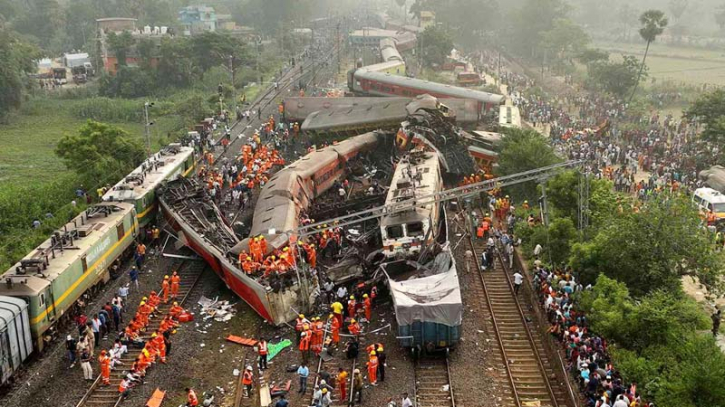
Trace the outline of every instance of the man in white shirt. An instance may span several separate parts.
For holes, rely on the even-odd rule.
[[[513,274],[514,280],[514,290],[516,295],[518,295],[521,286],[523,282],[523,276],[518,270]]]
[[[337,297],[339,301],[343,302],[347,297],[348,292],[346,287],[342,285],[338,287],[337,293]]]
[[[401,407],[413,407],[412,401],[410,399],[408,395],[408,393],[404,393],[401,405]]]
[[[534,254],[537,259],[538,259],[541,254],[541,253],[543,249],[541,245],[539,244],[538,243],[534,249]]]

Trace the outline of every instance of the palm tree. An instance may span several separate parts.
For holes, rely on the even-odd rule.
[[[639,31],[640,36],[647,42],[646,48],[635,85],[629,99],[630,103],[638,87],[645,64],[646,59],[651,43],[655,41],[658,36],[663,33],[664,30],[668,23],[668,20],[663,12],[659,10],[647,10],[640,16],[639,20],[642,25]]]

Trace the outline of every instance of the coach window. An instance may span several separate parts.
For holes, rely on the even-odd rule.
[[[423,223],[421,222],[413,222],[415,223],[410,223],[406,225],[406,230],[408,238],[409,237],[420,236],[424,234],[424,230]]]
[[[121,222],[121,223],[117,225],[117,238],[119,241],[122,240],[125,234],[125,230],[123,222]]]
[[[403,229],[402,225],[393,225],[395,226],[390,226],[386,228],[387,238],[390,239],[395,239],[402,238],[404,234],[403,233]]]
[[[87,263],[87,259],[86,256],[81,257],[82,265],[83,272],[86,272],[88,269]]]
[[[45,304],[45,295],[41,293],[39,297],[40,306],[44,306]]]

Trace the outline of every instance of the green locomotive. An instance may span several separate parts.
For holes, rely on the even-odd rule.
[[[193,148],[175,144],[170,144],[148,159],[105,193],[102,199],[107,202],[128,202],[134,204],[140,229],[144,230],[151,225],[156,217],[157,205],[155,190],[162,182],[174,180],[180,177],[188,175],[193,169],[195,165]]]
[[[76,302],[84,293],[110,278],[109,268],[134,242],[139,230],[136,209],[132,203],[102,203],[88,208],[52,236],[1,276],[0,296],[8,296],[22,299],[28,304],[30,331],[37,351],[41,351],[50,335],[49,330],[63,318],[75,306]]]

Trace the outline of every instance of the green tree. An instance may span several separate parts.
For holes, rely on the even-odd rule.
[[[33,36],[38,39],[38,43],[47,48],[64,24],[63,20],[64,14],[60,5],[56,0],[29,0],[23,3],[21,11],[13,22],[13,29],[22,34]],[[62,48],[54,51],[61,52]]]
[[[590,224],[595,231],[616,213],[618,196],[613,192],[611,182],[591,176],[585,178],[580,172],[572,170],[563,172],[549,179],[546,184],[549,207],[553,217],[564,217],[569,219],[578,226],[579,214],[583,204],[580,200],[580,189],[585,188],[588,181],[589,198],[587,215],[590,219]]]
[[[553,52],[554,60],[563,62],[572,65],[572,61],[574,57],[581,54],[582,52],[591,41],[589,35],[577,24],[566,18],[559,18],[554,21],[551,29],[541,33],[541,46]]]
[[[702,134],[703,139],[716,143],[721,143],[725,142],[725,90],[718,89],[714,91],[700,95],[696,101],[686,110],[685,117],[691,120],[695,119],[704,124],[705,128]]]
[[[684,276],[696,277],[712,292],[719,293],[721,285],[720,278],[723,274],[722,255],[714,251],[711,233],[702,228],[698,211],[686,196],[667,195],[654,198],[638,212],[628,210],[610,219],[591,242],[574,244],[570,263],[573,268],[580,271],[582,280],[590,284],[599,272],[625,283],[632,294],[639,297],[656,289],[678,294],[681,290],[680,278]]]
[[[640,16],[639,20],[642,25],[639,31],[640,36],[647,42],[640,69],[636,82],[629,99],[631,101],[640,81],[645,67],[645,63],[651,43],[655,41],[658,36],[663,33],[665,28],[668,24],[668,20],[663,12],[659,10],[647,10]]]
[[[424,61],[429,65],[437,64],[441,65],[445,62],[445,58],[449,55],[454,46],[452,39],[449,33],[441,27],[435,26],[428,26],[420,36],[419,40],[421,44],[421,49]]]
[[[55,152],[63,161],[68,168],[74,171],[84,180],[86,185],[101,185],[115,182],[141,163],[144,158],[144,149],[142,145],[125,131],[117,127],[89,120],[86,124],[80,128],[78,134],[64,136],[58,143]]]
[[[130,49],[135,43],[135,41],[130,32],[125,31],[118,35],[114,32],[110,32],[107,38],[108,46],[116,58],[119,67],[127,65],[127,56]]]
[[[35,65],[34,60],[40,57],[40,53],[38,49],[32,45],[20,40],[12,33],[8,30],[0,28],[0,72],[0,115],[0,122],[4,122],[10,109],[19,107],[22,101],[23,93],[25,89],[29,84],[26,74],[35,71]]]
[[[94,40],[96,25],[95,20],[101,16],[101,11],[96,0],[71,0],[65,8],[65,29],[71,41],[72,48],[77,49],[88,48],[86,45]]]
[[[568,7],[564,1],[560,0],[526,0],[518,9],[514,10],[511,20],[511,23],[506,25],[508,29],[503,32],[504,38],[507,48],[525,56],[530,57],[536,55],[542,33],[553,29],[554,23],[557,19],[565,18],[568,13]]]
[[[607,62],[609,59],[609,53],[605,51],[598,49],[594,49],[588,48],[580,51],[576,58],[582,63],[588,66],[594,63]]]
[[[136,46],[136,50],[140,60],[139,66],[143,69],[148,71],[152,69],[152,59],[156,53],[156,47],[154,41],[146,38],[140,40]]]
[[[247,57],[247,50],[241,42],[237,39],[228,34],[223,34],[212,32],[206,32],[192,37],[189,44],[189,49],[194,61],[194,65],[202,75],[211,67],[227,63],[229,56],[233,56],[242,60],[252,59]]]
[[[612,62],[608,61],[602,62],[595,62],[589,65],[589,84],[613,95],[619,98],[625,98],[627,94],[631,89],[633,93],[639,79],[648,75],[648,69],[645,65],[641,65],[634,56],[624,55],[622,62]]]
[[[561,161],[545,138],[534,130],[506,128],[503,132],[505,136],[501,146],[498,160],[499,166],[498,172],[503,176],[522,172],[554,164]],[[530,182],[509,188],[516,201],[528,200],[535,203],[537,197],[536,183]]]

